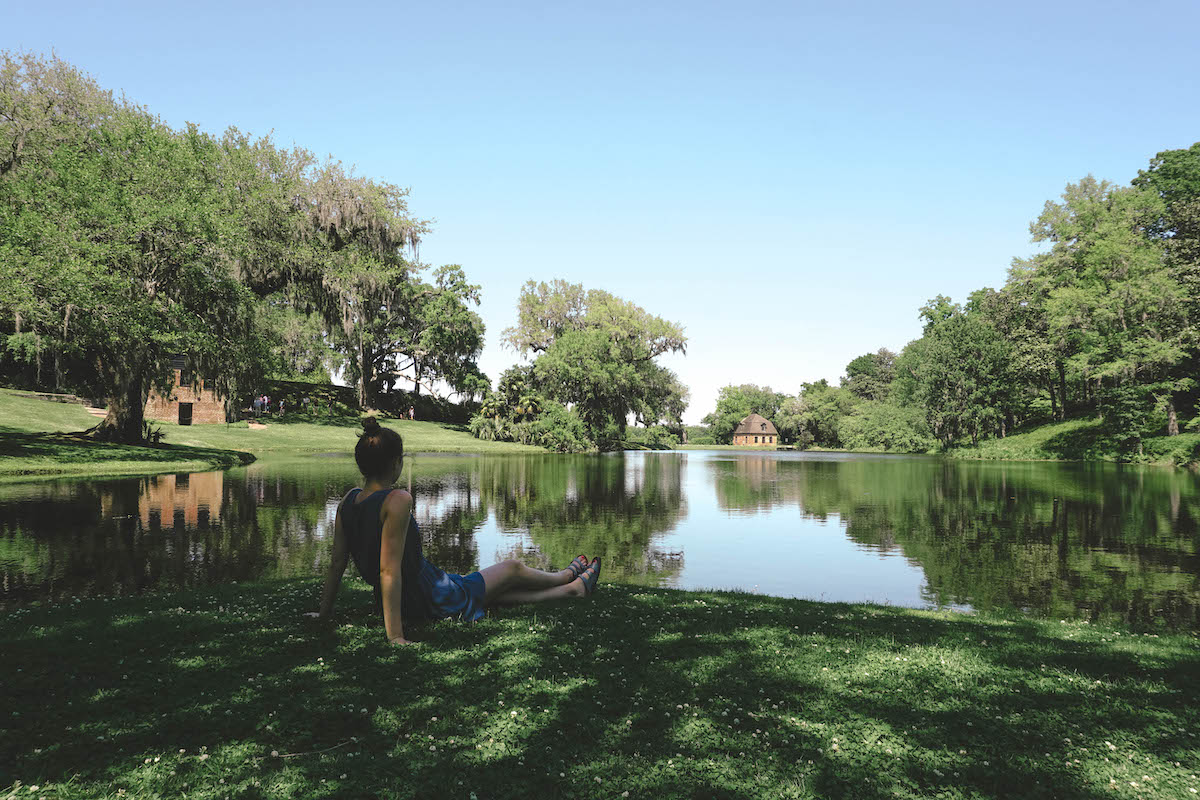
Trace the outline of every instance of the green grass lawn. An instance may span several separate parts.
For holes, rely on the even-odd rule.
[[[301,620],[316,604],[317,579],[193,589],[179,594],[78,602],[9,612],[0,622],[7,664],[0,690],[0,786],[18,798],[355,798],[359,797],[558,798],[1182,798],[1200,789],[1200,643],[1194,634],[1142,634],[1084,623],[818,603],[742,594],[673,591],[608,585],[590,600],[508,610],[475,625],[443,622],[408,631],[421,644],[400,649],[387,645],[364,584],[351,582],[332,626]]]
[[[265,418],[266,429],[251,429],[234,425],[203,425],[181,426],[158,422],[165,433],[165,441],[185,445],[247,451],[256,454],[289,454],[339,452],[351,452],[362,429],[358,417],[337,417],[323,421],[316,421],[298,415],[281,419]],[[474,438],[464,426],[433,422],[383,419],[382,424],[398,431],[403,436],[406,453],[537,453],[546,452],[543,448],[513,443],[486,441]]]
[[[0,390],[0,480],[27,480],[38,476],[131,475],[165,472],[190,472],[225,467],[252,461],[253,457],[226,449],[175,444],[158,447],[129,446],[97,442],[78,434],[95,424],[97,420],[78,405],[22,396],[9,390]]]
[[[1072,419],[1020,430],[1002,439],[997,438],[984,440],[976,447],[963,447],[950,450],[947,454],[955,458],[1009,460],[1065,460],[1116,461],[1123,460],[1118,442],[1104,430],[1101,422],[1093,417]],[[1186,465],[1196,463],[1200,455],[1200,433],[1184,433],[1174,437],[1162,436],[1147,438],[1143,441],[1144,454],[1137,460],[1149,463]]]
[[[0,388],[0,481],[25,480],[44,475],[71,476],[108,476],[200,471],[247,463],[259,455],[303,455],[321,452],[351,452],[361,428],[357,417],[335,417],[321,422],[303,418],[268,419],[264,430],[249,429],[245,423],[183,426],[167,422],[153,422],[164,432],[163,445],[152,447],[100,443],[78,434],[98,422],[79,405],[21,396],[20,392]],[[510,443],[488,442],[475,439],[462,426],[420,421],[394,420],[383,423],[403,434],[407,452],[454,452],[471,453],[544,452],[542,448]]]

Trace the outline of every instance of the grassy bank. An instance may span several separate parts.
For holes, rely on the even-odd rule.
[[[955,447],[944,452],[948,457],[970,460],[1056,461],[1105,461],[1109,462],[1134,461],[1138,463],[1184,466],[1200,465],[1200,433],[1184,433],[1177,436],[1159,436],[1143,439],[1143,454],[1130,456],[1122,451],[1120,441],[1105,431],[1101,422],[1093,417],[1056,422],[1020,429],[1004,438],[986,439],[976,446]],[[774,447],[731,445],[681,445],[680,450],[728,450],[748,452],[775,451]],[[887,453],[882,450],[848,450],[813,447],[804,452],[851,453]]]
[[[359,417],[339,417],[318,421],[298,416],[266,419],[263,429],[246,428],[244,423],[236,425],[205,425],[181,426],[161,423],[167,441],[184,445],[246,451],[258,455],[288,455],[333,452],[351,453],[361,429]],[[433,422],[383,419],[383,424],[398,431],[403,436],[406,453],[545,453],[544,448],[514,443],[477,440],[462,426]]]
[[[0,480],[18,480],[45,475],[68,476],[107,475],[111,476],[200,471],[227,467],[252,461],[254,456],[229,449],[187,444],[167,444],[156,447],[129,446],[97,442],[78,434],[95,424],[96,420],[79,405],[26,397],[7,390],[0,390]]]
[[[1104,430],[1101,422],[1093,417],[1050,423],[1018,431],[1002,439],[988,439],[973,447],[954,448],[946,453],[951,457],[969,459],[1121,461],[1130,459],[1122,453],[1119,441]],[[1143,454],[1133,459],[1143,463],[1194,465],[1200,460],[1200,433],[1184,433],[1174,437],[1162,436],[1148,438],[1143,441]]]
[[[1199,787],[1200,645],[1195,635],[1143,635],[1086,624],[815,603],[748,595],[605,586],[592,600],[510,610],[476,625],[441,623],[409,631],[421,644],[401,649],[386,645],[362,583],[344,591],[336,625],[309,623],[299,616],[315,604],[317,580],[212,587],[157,597],[93,600],[11,613],[0,622],[8,664],[0,696],[7,724],[0,730],[0,786],[19,797],[80,798],[155,797],[220,798],[467,797],[972,798],[1189,797]]]
[[[789,449],[795,452],[849,454],[866,454],[877,455],[881,454],[900,455],[927,455],[927,453],[909,453],[879,449],[854,449],[811,447],[802,450],[794,446]],[[715,450],[749,452],[775,452],[781,447],[788,446],[719,445],[681,445],[676,449],[683,450]]]
[[[154,422],[164,433],[162,446],[146,447],[95,442],[78,434],[97,422],[81,405],[21,396],[18,392],[0,389],[0,480],[19,480],[42,475],[73,476],[108,476],[200,471],[247,463],[260,455],[290,456],[324,452],[351,452],[361,428],[357,417],[334,417],[320,422],[299,417],[266,420],[266,428],[252,429],[245,424],[180,426],[169,422]],[[397,420],[384,422],[403,434],[408,453],[465,453],[545,452],[539,447],[477,440],[460,426],[429,422]]]

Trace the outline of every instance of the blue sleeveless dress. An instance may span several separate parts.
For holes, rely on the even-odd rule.
[[[479,571],[464,575],[447,573],[423,557],[420,532],[415,519],[410,517],[401,564],[402,586],[402,616],[407,619],[423,618],[432,620],[448,618],[476,621],[485,615],[485,582]],[[343,528],[348,538],[350,553],[362,578],[378,591],[380,586],[380,561],[382,534],[381,507],[390,489],[377,490],[360,503],[355,502],[363,490],[356,488],[346,495],[341,505]]]

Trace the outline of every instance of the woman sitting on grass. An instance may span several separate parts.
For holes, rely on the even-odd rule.
[[[402,471],[403,443],[399,433],[382,427],[373,416],[363,420],[364,432],[355,448],[355,459],[364,479],[364,487],[351,490],[340,504],[334,525],[333,552],[319,611],[308,616],[329,618],[343,573],[351,555],[363,579],[373,586],[378,604],[381,600],[386,633],[391,644],[411,644],[404,636],[402,617],[432,619],[454,617],[472,621],[480,619],[488,606],[539,602],[560,598],[589,596],[596,588],[602,559],[578,556],[568,568],[555,572],[537,571],[516,560],[507,560],[468,575],[448,574],[424,558],[410,492],[393,487]]]

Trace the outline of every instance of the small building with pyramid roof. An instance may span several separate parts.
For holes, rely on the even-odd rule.
[[[778,443],[778,431],[770,421],[756,413],[752,413],[741,421],[734,431],[732,444],[737,445],[774,445]]]

